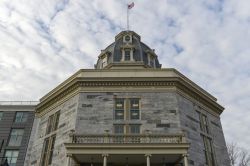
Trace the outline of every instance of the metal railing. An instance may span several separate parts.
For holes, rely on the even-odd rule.
[[[5,106],[10,105],[36,105],[40,102],[38,101],[0,101],[0,105],[7,105]]]
[[[128,135],[122,134],[123,135],[113,134],[101,134],[83,135],[71,134],[72,139],[72,143],[83,143],[90,144],[105,144],[103,143],[110,144],[141,144],[139,143],[146,144],[161,144],[186,143],[185,136],[181,134],[172,135],[154,134],[132,134]]]

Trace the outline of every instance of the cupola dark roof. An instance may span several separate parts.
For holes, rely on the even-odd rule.
[[[132,31],[121,31],[115,38],[115,42],[109,45],[106,49],[102,50],[100,56],[99,54],[97,62],[94,69],[124,68],[126,68],[130,67],[135,68],[161,68],[161,64],[159,64],[158,58],[154,51],[154,49],[149,48],[147,45],[142,42],[141,41],[140,36],[136,33]]]

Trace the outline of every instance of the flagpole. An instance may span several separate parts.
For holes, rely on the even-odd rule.
[[[128,3],[126,7],[127,7],[127,30],[129,30],[129,14]]]

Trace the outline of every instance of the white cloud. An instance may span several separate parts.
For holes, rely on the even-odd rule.
[[[156,50],[163,67],[175,67],[192,80],[218,98],[218,101],[227,108],[221,117],[227,140],[239,141],[245,148],[250,148],[248,132],[250,111],[249,107],[250,99],[250,46],[250,3],[246,0],[230,0],[224,1],[218,0],[202,1],[192,0],[169,0],[165,1],[159,0],[152,1],[148,0],[143,1],[135,0],[135,7],[130,10],[130,17],[131,29],[137,32],[145,43]],[[101,50],[114,41],[114,36],[126,27],[126,1],[106,0],[81,1],[55,0],[48,1],[36,0],[18,0],[14,1],[2,0],[0,4],[0,96],[0,100],[37,100],[80,68],[92,68]]]

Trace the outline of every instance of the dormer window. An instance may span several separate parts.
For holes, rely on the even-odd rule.
[[[155,67],[155,57],[152,55],[148,54],[148,65],[152,67]]]
[[[126,47],[128,48],[122,48],[121,52],[122,50],[122,57],[121,61],[134,61],[133,52],[133,48],[132,48]]]
[[[129,53],[131,53],[130,49],[125,49],[124,52],[124,60],[126,61],[130,61],[131,59],[131,54]]]
[[[107,67],[107,57],[106,57],[104,58],[103,58],[102,63],[102,67],[103,69],[106,65]]]
[[[108,62],[108,58],[107,54],[104,54],[101,58],[101,68],[103,68],[107,66]]]

